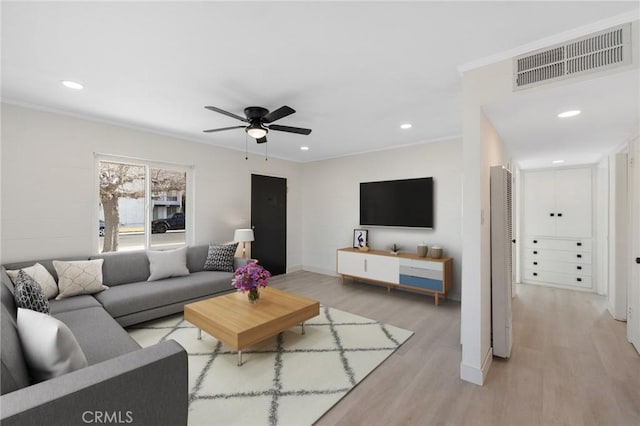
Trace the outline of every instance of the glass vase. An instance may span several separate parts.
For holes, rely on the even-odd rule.
[[[248,295],[248,299],[251,304],[254,304],[258,302],[260,296],[257,288],[252,288],[254,289],[249,290]]]

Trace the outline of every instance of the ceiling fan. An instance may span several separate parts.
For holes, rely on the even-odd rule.
[[[249,136],[255,138],[257,143],[267,143],[266,136],[269,130],[281,131],[285,132],[309,135],[312,130],[303,128],[286,126],[276,124],[266,125],[297,112],[288,106],[283,106],[271,112],[264,107],[251,106],[244,109],[245,118],[240,116],[213,106],[205,106],[205,108],[210,110],[239,120],[249,124],[243,125],[213,129],[203,131],[208,133],[243,128]]]

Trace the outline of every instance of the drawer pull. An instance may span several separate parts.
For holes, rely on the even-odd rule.
[[[554,213],[550,213],[550,216],[553,217],[556,215]]]
[[[577,266],[578,271],[579,270],[582,270],[582,266]]]
[[[537,240],[533,240],[533,243],[536,244],[539,242]]]
[[[577,242],[577,246],[582,246],[582,243],[581,242]]]
[[[535,262],[534,260],[533,265],[538,265],[538,262]]]
[[[582,258],[582,255],[581,254],[577,254],[577,258]]]
[[[562,217],[562,213],[557,213],[558,218],[559,217]]]
[[[579,282],[580,282],[583,280],[580,278],[575,279]]]
[[[533,274],[533,276],[537,276],[538,275],[535,271]]]
[[[536,255],[539,253],[537,251],[533,251],[533,254]]]

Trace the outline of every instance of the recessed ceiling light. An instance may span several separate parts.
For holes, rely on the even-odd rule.
[[[570,110],[558,114],[557,116],[560,118],[566,118],[576,116],[580,114],[582,112],[579,110]]]
[[[565,162],[565,160],[553,160],[552,163],[555,164],[561,164]]]
[[[401,124],[400,128],[403,129],[410,129],[412,126],[412,124],[408,123],[403,123],[405,124]]]
[[[62,83],[61,84],[68,88],[76,90],[81,90],[84,88],[82,84],[72,81],[64,80],[60,82]]]
[[[302,146],[301,145],[300,150],[304,151],[308,151],[309,149],[309,147],[307,146]]]

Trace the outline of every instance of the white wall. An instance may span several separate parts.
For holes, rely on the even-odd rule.
[[[301,201],[300,164],[271,158],[266,162],[262,156],[250,155],[247,161],[243,152],[220,148],[170,137],[13,105],[2,104],[2,262],[91,254],[97,252],[98,199],[96,186],[94,153],[107,154],[193,166],[195,186],[193,244],[232,240],[234,228],[247,228],[250,224],[250,176],[252,172],[288,178],[288,220],[287,263],[289,269],[298,269],[302,263],[300,205]]]
[[[609,200],[608,204],[609,212],[609,264],[608,277],[609,287],[608,310],[613,317],[618,320],[626,320],[627,314],[628,270],[630,224],[629,217],[629,206],[628,169],[627,162],[628,156],[627,152],[617,152],[609,155]]]
[[[460,375],[463,380],[482,385],[492,362],[491,340],[490,233],[490,167],[496,165],[508,166],[507,154],[499,136],[482,110],[483,105],[511,96],[511,61],[503,61],[498,63],[465,72],[463,79],[463,162],[464,166],[463,189],[464,194],[463,203],[463,249],[461,326],[462,358],[460,369]]]
[[[353,230],[359,227],[359,186],[360,182],[426,177],[434,177],[435,225],[433,230],[421,229],[377,227],[362,227],[369,230],[369,246],[373,249],[385,249],[394,243],[402,247],[401,251],[416,252],[416,245],[424,241],[430,247],[436,245],[443,247],[445,255],[454,258],[454,284],[451,297],[459,300],[461,269],[462,161],[461,140],[454,139],[315,162],[305,163],[302,171],[304,186],[302,209],[303,223],[303,249],[304,269],[329,274],[336,274],[336,249],[352,246]]]
[[[595,244],[595,283],[594,290],[601,295],[607,295],[609,290],[608,274],[609,270],[609,259],[608,255],[609,249],[609,162],[606,156],[595,166],[595,197],[594,210]]]

